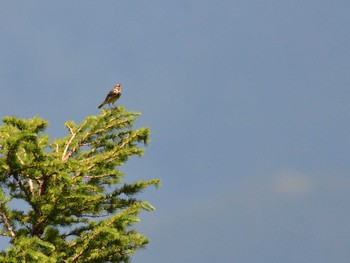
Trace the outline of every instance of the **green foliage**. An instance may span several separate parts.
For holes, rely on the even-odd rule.
[[[149,128],[132,129],[133,122],[138,113],[128,112],[122,107],[112,110],[103,110],[100,116],[89,116],[79,125],[71,121],[67,122],[68,135],[61,139],[57,139],[52,142],[43,132],[49,123],[37,117],[27,120],[11,117],[4,118],[0,131],[0,235],[11,237],[11,246],[0,254],[0,262],[129,262],[130,257],[136,250],[144,247],[148,242],[147,238],[130,228],[139,221],[138,216],[141,210],[153,210],[153,206],[134,197],[149,185],[159,186],[159,180],[139,181],[127,184],[122,183],[124,174],[118,169],[133,155],[141,156],[144,151],[139,146],[149,141]],[[28,205],[28,209],[20,210],[12,208],[12,202],[22,200]]]

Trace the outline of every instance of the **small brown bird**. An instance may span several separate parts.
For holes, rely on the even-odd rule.
[[[104,101],[98,106],[99,110],[103,105],[107,104],[111,107],[110,103],[114,104],[120,97],[122,93],[121,92],[121,84],[117,83],[113,88],[107,95]]]

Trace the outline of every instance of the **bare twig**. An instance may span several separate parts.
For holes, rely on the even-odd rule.
[[[68,124],[67,126],[69,130],[72,135],[74,134],[73,130]]]
[[[83,146],[83,143],[80,143],[76,145],[66,156],[65,160],[69,159],[76,151],[77,148]],[[83,138],[82,137],[81,142],[83,142],[90,134],[88,131]]]
[[[67,160],[73,155],[77,148],[81,146],[79,143],[76,147],[74,147],[68,154],[67,152],[69,147],[73,140],[76,136],[79,133],[86,123],[86,120],[79,128],[77,131],[77,132],[74,133],[73,129],[68,125],[67,126],[69,129],[72,135],[66,146],[64,151],[62,155],[62,161],[66,161]],[[83,137],[81,141],[83,142],[90,133],[88,131],[84,137]]]
[[[6,214],[2,211],[1,214],[2,219],[9,233],[11,234],[12,238],[14,238],[16,236],[7,218]]]
[[[66,146],[62,155],[62,161],[64,161],[68,159],[66,155],[67,152],[69,147],[76,135],[77,134],[73,132],[72,128],[68,125],[67,126],[69,129],[72,135],[71,136],[71,137],[66,145]]]

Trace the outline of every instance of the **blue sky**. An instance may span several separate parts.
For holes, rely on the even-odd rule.
[[[152,141],[143,158],[133,158],[122,168],[127,174],[126,181],[160,177],[163,185],[160,190],[149,189],[141,196],[156,207],[156,212],[144,213],[137,228],[152,240],[148,248],[137,253],[132,262],[207,262],[272,263],[348,262],[350,255],[349,243],[350,229],[350,166],[349,162],[350,130],[350,74],[350,1],[272,1],[223,1],[160,1],[1,1],[0,6],[0,108],[1,116],[13,115],[28,118],[37,115],[50,121],[48,132],[52,138],[65,136],[64,122],[68,120],[81,121],[87,116],[99,113],[97,107],[117,81],[123,84],[123,95],[119,102],[129,110],[143,112],[136,126],[150,126],[152,133]]]

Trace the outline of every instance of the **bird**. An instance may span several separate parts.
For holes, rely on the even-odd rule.
[[[121,84],[117,83],[113,88],[107,95],[105,99],[98,107],[99,109],[106,104],[108,104],[110,106],[111,102],[113,105],[120,97],[122,93],[121,90]]]

